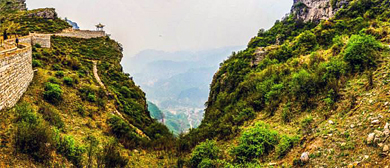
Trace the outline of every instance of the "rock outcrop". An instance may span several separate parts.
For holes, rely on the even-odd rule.
[[[300,19],[306,22],[310,21],[317,22],[321,20],[328,19],[334,16],[339,9],[348,4],[349,0],[294,0],[294,4],[292,8],[291,13],[294,14],[297,19]]]
[[[4,0],[0,0],[0,12],[5,11],[23,10],[27,10],[27,7],[25,1],[27,0],[7,0],[9,1]]]
[[[27,7],[25,1],[27,0],[16,0],[16,4],[14,8],[16,10],[27,10]]]
[[[32,13],[29,14],[30,17],[38,17],[46,19],[53,19],[57,18],[57,13],[56,13],[54,8],[43,8],[45,9],[40,9],[36,12]]]

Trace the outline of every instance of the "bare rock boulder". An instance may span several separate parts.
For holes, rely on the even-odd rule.
[[[372,144],[374,140],[375,137],[375,133],[370,133],[367,138],[367,144]]]
[[[307,163],[309,160],[309,152],[305,152],[301,154],[300,161],[304,163]]]
[[[384,145],[383,149],[383,153],[384,151],[385,153],[389,151],[389,146],[388,145]]]

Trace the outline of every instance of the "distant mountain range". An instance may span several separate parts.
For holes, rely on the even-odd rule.
[[[179,128],[186,131],[189,127],[196,127],[203,117],[204,104],[207,100],[211,81],[214,74],[218,69],[221,62],[229,57],[232,52],[242,50],[245,46],[234,46],[228,47],[193,52],[189,51],[167,52],[155,50],[145,50],[132,57],[125,57],[122,62],[125,71],[131,74],[134,78],[135,82],[141,86],[142,90],[146,92],[147,99],[157,105],[165,113],[168,111],[173,114],[166,115],[190,115],[190,121],[186,117],[185,121],[177,121],[176,125],[183,125],[187,128]],[[190,124],[187,122],[192,122],[195,124]]]
[[[80,29],[77,23],[70,20],[66,18],[65,17],[65,21],[71,25],[73,29]]]

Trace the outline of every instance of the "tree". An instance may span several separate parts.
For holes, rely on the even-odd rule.
[[[379,49],[381,48],[381,44],[372,36],[363,34],[359,35],[354,35],[352,36],[347,44],[345,49],[343,53],[344,59],[347,63],[348,62],[352,69],[356,71],[360,71],[365,70],[376,65],[376,60],[379,55]]]
[[[216,144],[216,141],[212,140],[206,140],[206,141],[201,143],[197,146],[196,146],[191,155],[190,162],[191,167],[198,167],[199,164],[206,161],[217,159],[220,151]]]
[[[279,136],[277,132],[269,129],[269,125],[262,123],[257,123],[255,127],[243,133],[239,140],[239,144],[237,147],[232,150],[232,154],[235,155],[237,161],[241,163],[253,161],[252,160],[257,157],[261,157],[267,155],[270,151],[274,149],[275,145],[277,145]]]
[[[43,94],[44,97],[48,102],[53,103],[57,103],[62,100],[62,94],[63,92],[58,84],[54,84],[49,82],[45,84],[45,90]]]

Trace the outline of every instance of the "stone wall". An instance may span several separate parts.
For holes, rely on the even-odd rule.
[[[46,48],[50,48],[51,46],[51,34],[40,34],[32,33],[30,34],[31,38],[31,43],[32,45],[39,44],[42,46],[40,47]]]
[[[5,41],[4,44],[3,49],[0,53],[0,110],[13,107],[19,100],[27,89],[29,85],[33,78],[34,74],[32,67],[32,45],[39,44],[45,48],[51,48],[51,36],[54,35],[67,37],[82,38],[90,39],[91,38],[103,37],[106,36],[104,31],[73,30],[68,30],[58,34],[40,34],[32,33],[28,36],[22,37],[18,37],[19,41],[19,48],[16,47],[15,43],[15,39],[10,39]]]
[[[14,106],[22,96],[27,89],[29,85],[33,78],[34,74],[32,67],[32,50],[31,45],[23,45],[24,48],[19,49],[11,51],[4,52],[0,52],[0,110],[6,108],[10,108]]]
[[[30,36],[18,37],[19,41],[20,44],[29,45],[33,45],[38,44],[42,46],[40,47],[46,48],[50,48],[51,46],[51,34],[42,34],[30,33]],[[9,46],[13,48],[17,46],[15,44],[15,39],[10,39],[5,41],[7,47],[8,46]]]
[[[30,36],[26,36],[24,37],[19,37],[19,41],[20,43],[31,44],[32,41]]]
[[[55,34],[53,35],[65,37],[82,38],[87,39],[94,38],[105,37],[106,35],[105,31],[97,31],[85,30],[81,30],[67,29],[60,33]]]

